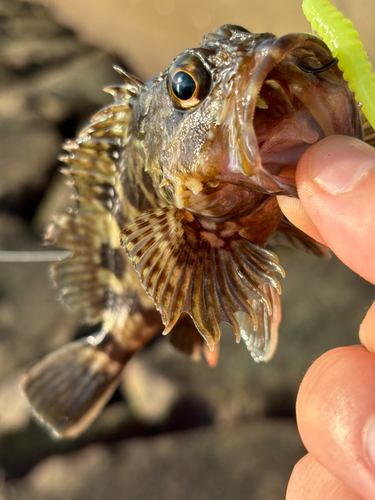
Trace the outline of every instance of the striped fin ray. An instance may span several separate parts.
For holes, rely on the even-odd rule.
[[[187,312],[193,320],[196,327],[212,350],[220,338],[220,323],[227,323],[233,326],[238,342],[241,338],[241,327],[236,317],[236,313],[241,312],[249,317],[254,331],[262,327],[263,321],[259,321],[256,303],[261,303],[268,316],[272,316],[272,302],[269,291],[270,287],[280,294],[280,286],[274,275],[275,271],[284,274],[275,254],[254,244],[235,233],[228,233],[223,226],[216,233],[206,231],[190,212],[170,206],[151,211],[137,218],[122,232],[121,243],[138,273],[145,289],[161,313],[166,333],[172,330],[182,312]]]

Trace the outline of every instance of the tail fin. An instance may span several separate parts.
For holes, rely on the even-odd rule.
[[[21,386],[37,416],[45,423],[50,426],[56,435],[63,438],[74,438],[85,430],[98,415],[112,395],[118,385],[123,367],[131,356],[116,339],[111,333],[100,333],[68,344],[48,355],[38,363],[26,374],[21,382]]]

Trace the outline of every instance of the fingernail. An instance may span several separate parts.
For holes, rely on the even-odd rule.
[[[364,431],[364,440],[365,452],[374,466],[375,464],[375,417],[373,414],[368,420],[365,426]]]
[[[366,178],[370,171],[375,170],[375,149],[363,142],[351,137],[335,136],[331,136],[319,142],[312,147],[308,161],[310,176],[313,181],[322,189],[334,195],[350,192],[361,182]]]

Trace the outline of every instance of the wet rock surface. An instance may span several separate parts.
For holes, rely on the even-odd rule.
[[[292,466],[304,453],[294,422],[294,405],[299,383],[313,360],[329,349],[358,342],[358,327],[373,299],[373,287],[348,270],[336,259],[322,261],[293,250],[277,248],[277,252],[288,277],[282,282],[283,319],[280,331],[280,344],[274,359],[268,364],[255,364],[243,344],[237,345],[232,331],[224,331],[219,363],[215,369],[191,361],[175,350],[166,338],[159,338],[133,359],[127,367],[122,385],[104,412],[89,430],[76,441],[56,441],[32,416],[18,385],[22,373],[44,354],[84,333],[74,315],[62,307],[50,285],[47,263],[0,263],[0,499],[17,500],[74,500],[118,498],[135,499],[258,499],[277,500],[282,499]],[[73,136],[93,112],[111,100],[100,89],[117,81],[111,66],[117,59],[82,41],[78,36],[56,22],[50,12],[39,6],[14,0],[0,0],[0,250],[41,250],[41,229],[54,213],[67,207],[69,192],[58,173],[60,145],[64,138]]]

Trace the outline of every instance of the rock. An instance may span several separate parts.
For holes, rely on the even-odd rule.
[[[0,48],[0,60],[6,65],[11,65],[14,69],[18,71],[26,69],[33,64],[46,65],[51,64],[55,65],[62,62],[66,59],[77,56],[83,50],[77,43],[71,35],[54,39],[48,44],[41,38],[25,41],[21,39],[17,41],[11,40]]]
[[[34,468],[24,479],[10,483],[7,489],[9,500],[18,500],[22,498],[36,498],[40,500],[58,500],[65,498],[72,500],[121,498],[125,496],[127,500],[146,499],[159,500],[192,500],[226,500],[230,498],[238,500],[279,500],[284,497],[288,478],[294,464],[304,453],[295,425],[291,423],[264,420],[230,427],[215,427],[156,437],[152,439],[137,439],[105,446],[94,445],[70,455],[50,457]]]
[[[32,416],[32,412],[28,405],[14,409],[12,400],[7,400],[11,406],[3,407],[0,412],[1,420],[4,424],[4,428],[0,427],[0,486],[1,484],[1,469],[5,472],[7,479],[23,476],[40,461],[51,455],[71,452],[96,442],[113,440],[136,435],[145,435],[145,428],[135,423],[124,403],[118,402],[109,405],[87,432],[75,440],[59,440],[42,424]],[[19,392],[16,397],[17,402],[19,394],[26,405],[26,398]],[[9,381],[5,381],[0,388],[6,387]],[[12,416],[17,417],[13,425],[11,422]],[[9,380],[10,386],[13,379],[16,383],[15,378]]]
[[[0,500],[6,500],[5,495],[5,474],[1,467],[0,468]]]
[[[12,0],[0,0],[0,14],[2,17],[9,18],[14,17],[19,14],[20,10],[20,6],[19,2],[15,2]]]
[[[38,75],[35,79],[35,87],[28,94],[28,99],[38,107],[37,100],[41,93],[44,96],[51,96],[61,101],[65,106],[65,116],[75,113],[77,115],[84,113],[94,113],[103,106],[110,103],[113,99],[108,94],[104,93],[102,89],[109,85],[121,82],[121,78],[112,68],[114,61],[107,55],[99,51],[87,50],[87,47],[82,49],[82,54],[78,57],[69,60],[58,69],[50,69]],[[85,123],[91,116],[86,114]]]
[[[254,381],[243,372],[232,367],[232,362],[236,363],[235,355],[239,354],[237,349],[233,350],[222,349],[221,358],[217,367],[211,370],[204,361],[198,363],[194,362],[178,351],[170,344],[166,338],[162,338],[147,349],[137,353],[136,359],[141,361],[143,368],[148,373],[147,378],[149,385],[143,389],[143,394],[138,396],[139,400],[146,399],[147,393],[158,391],[153,386],[153,378],[158,374],[169,381],[175,388],[178,394],[166,425],[173,428],[181,428],[204,424],[210,421],[231,423],[242,419],[258,417],[264,414],[264,398]],[[129,382],[125,382],[127,400],[132,390]],[[228,335],[224,347],[233,340],[233,347],[238,347],[233,339]],[[142,384],[135,379],[134,383],[138,385],[138,390],[142,390]],[[247,359],[248,364],[254,364],[249,355]],[[124,378],[128,375],[125,371]]]
[[[47,123],[31,118],[22,120],[11,119],[5,120],[0,124],[0,147],[1,151],[3,168],[1,172],[2,180],[0,187],[0,197],[12,193],[19,194],[19,191],[27,186],[30,189],[35,189],[46,184],[48,179],[48,173],[52,166],[57,163],[56,156],[60,146],[61,138],[60,134],[52,127]]]
[[[57,38],[66,36],[70,32],[50,18],[47,11],[43,7],[23,1],[23,5],[19,2],[11,0],[9,3],[13,3],[14,8],[19,10],[10,14],[8,11],[6,15],[2,14],[5,18],[2,23],[4,35],[12,39],[27,41],[34,40],[44,40],[49,39],[49,41]]]
[[[18,205],[25,205],[25,199],[31,194],[35,210],[36,198],[42,194],[52,173],[58,166],[57,156],[61,153],[61,146],[64,136],[74,136],[93,113],[112,100],[101,88],[121,80],[112,68],[113,60],[101,51],[85,45],[76,36],[53,21],[43,7],[26,2],[2,0],[0,10],[3,14],[0,18],[0,64],[2,68],[0,79],[0,106],[1,112],[0,135],[1,166],[0,209],[19,213]]]
[[[176,385],[169,379],[161,373],[153,372],[142,360],[135,357],[126,366],[123,378],[123,389],[132,414],[141,421],[151,425],[159,425],[163,423],[171,412],[173,406],[177,401],[178,393]]]

